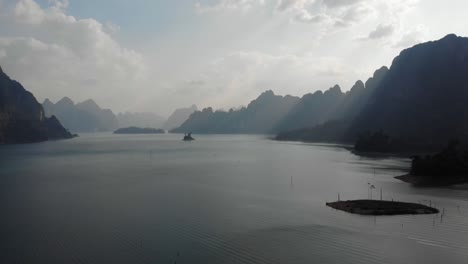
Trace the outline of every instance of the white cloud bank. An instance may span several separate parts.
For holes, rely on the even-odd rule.
[[[69,14],[68,1],[51,0],[47,6],[41,6],[34,0],[18,0],[12,5],[7,5],[0,0],[0,64],[10,76],[20,81],[41,100],[48,97],[55,101],[66,95],[78,101],[92,97],[101,105],[117,111],[155,111],[167,115],[176,107],[197,104],[201,107],[212,106],[226,109],[247,103],[265,90],[271,89],[280,94],[301,95],[338,84],[346,91],[358,79],[366,79],[380,66],[387,65],[400,50],[422,41],[444,36],[434,36],[424,24],[425,20],[417,17],[413,10],[423,2],[416,0],[194,0],[186,6],[193,16],[184,21],[178,20],[175,28],[167,28],[167,35],[158,35],[157,41],[151,41],[151,32],[137,36],[135,42],[142,43],[138,51],[124,46],[118,39],[128,33],[111,21],[101,21],[91,18],[78,18]]]
[[[108,106],[115,103],[124,104],[126,99],[132,98],[132,88],[143,80],[147,78],[147,67],[142,55],[133,50],[122,47],[111,35],[103,24],[93,19],[78,19],[65,13],[69,1],[53,1],[49,7],[43,8],[32,0],[19,0],[11,9],[3,10],[1,23],[10,29],[11,34],[0,36],[0,49],[2,55],[0,62],[12,77],[19,79],[30,90],[39,97],[51,97],[56,100],[64,96],[69,96],[80,101],[90,96]]]

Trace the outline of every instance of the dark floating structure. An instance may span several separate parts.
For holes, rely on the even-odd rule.
[[[195,140],[191,135],[192,133],[190,132],[186,134],[185,133],[183,140],[186,141],[191,141]]]
[[[403,202],[388,201],[376,200],[351,200],[347,201],[341,201],[326,203],[326,205],[332,208],[350,213],[356,214],[367,215],[390,215],[421,214],[435,214],[439,213],[439,210],[435,208],[420,204]]]

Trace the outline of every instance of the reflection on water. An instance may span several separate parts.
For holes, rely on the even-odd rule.
[[[393,178],[410,165],[406,159],[383,159],[361,158],[340,147],[321,145],[275,142],[257,136],[198,136],[195,142],[182,142],[179,135],[134,135],[130,136],[94,134],[71,140],[36,144],[0,147],[0,209],[2,213],[0,229],[0,263],[292,263],[465,263],[468,258],[468,194],[466,187],[446,188],[415,188]],[[380,188],[384,199],[434,204],[445,213],[437,215],[374,217],[352,215],[330,209],[324,205],[326,201],[337,200],[338,193],[342,199],[366,198],[368,194],[367,183],[374,184],[373,198],[380,198]]]

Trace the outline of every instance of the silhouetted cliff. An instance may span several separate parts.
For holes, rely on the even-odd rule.
[[[163,127],[167,130],[171,130],[177,128],[183,124],[190,116],[192,114],[196,111],[198,110],[196,105],[192,105],[191,107],[185,108],[181,108],[177,109],[172,113],[164,124]]]
[[[385,77],[375,91],[360,115],[356,119],[349,131],[350,135],[356,135],[365,130],[372,131],[382,130],[392,138],[423,144],[440,148],[452,138],[465,138],[468,134],[468,81],[468,39],[453,35],[449,35],[440,40],[417,45],[401,52],[399,56],[395,58],[391,67]]]
[[[395,150],[402,151],[431,150],[440,149],[452,138],[466,138],[468,134],[468,72],[468,39],[453,35],[449,35],[441,40],[420,44],[401,52],[399,56],[395,58],[390,69],[382,68],[375,73],[373,77],[367,81],[364,87],[359,82],[342,98],[331,120],[341,120],[347,126],[339,126],[343,131],[332,133],[343,137],[334,139],[338,141],[355,142],[361,136],[358,148],[379,150],[386,152]],[[294,135],[300,134],[297,140],[304,138],[318,138],[320,134],[330,132],[317,127],[308,131],[313,134],[306,137],[296,131],[281,134],[281,138],[295,139]],[[374,140],[380,130],[387,138],[386,142],[377,144]],[[314,118],[314,113],[309,113],[310,117]],[[384,137],[377,137],[380,141]]]
[[[54,116],[49,118],[45,117],[43,108],[31,93],[25,90],[21,84],[9,78],[0,67],[0,144],[21,143],[27,143],[38,142],[55,139],[60,139],[71,138],[72,136],[60,123]]]

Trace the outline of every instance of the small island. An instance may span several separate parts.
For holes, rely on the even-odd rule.
[[[114,130],[114,134],[163,134],[166,132],[162,129],[148,128],[130,127],[126,127],[128,128],[121,128],[115,131]]]
[[[192,137],[192,133],[190,132],[186,134],[185,133],[183,140],[184,141],[191,141],[196,140]]]
[[[326,205],[332,208],[350,213],[356,214],[367,215],[394,215],[417,214],[435,214],[439,213],[439,210],[435,208],[420,204],[403,202],[388,201],[376,200],[352,200],[348,201],[341,201],[326,203]]]

